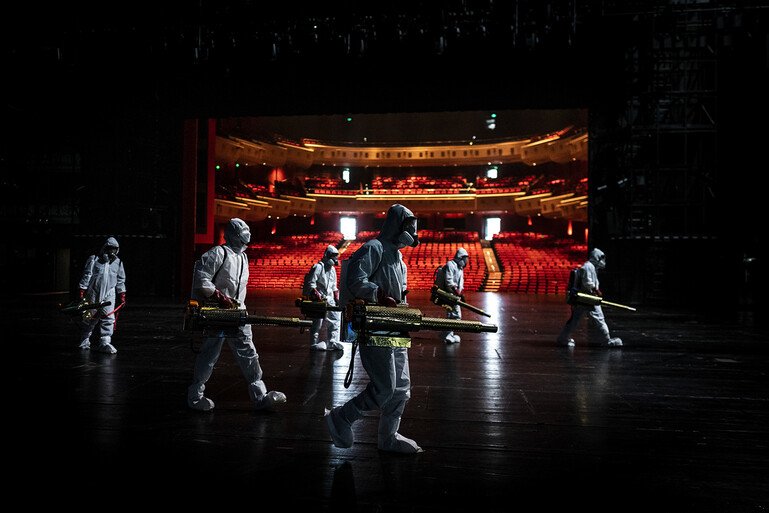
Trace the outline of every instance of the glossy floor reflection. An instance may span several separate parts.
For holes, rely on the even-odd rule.
[[[462,334],[462,343],[447,347],[434,332],[415,332],[410,357],[413,391],[399,431],[417,441],[426,452],[415,456],[398,456],[377,451],[375,414],[355,424],[356,443],[351,450],[332,446],[323,419],[324,408],[342,404],[368,382],[357,356],[353,383],[346,389],[343,384],[350,360],[350,343],[343,354],[310,352],[308,335],[291,328],[253,327],[267,388],[285,391],[289,402],[278,412],[253,412],[241,374],[226,344],[206,392],[217,404],[210,414],[188,410],[185,399],[198,339],[180,331],[183,304],[155,299],[133,299],[120,319],[114,341],[116,356],[78,350],[76,326],[55,308],[61,297],[31,297],[24,305],[6,304],[2,320],[11,378],[6,384],[7,462],[13,490],[32,481],[41,484],[41,501],[81,501],[84,491],[96,486],[110,491],[121,505],[147,503],[147,493],[176,505],[196,504],[217,495],[262,503],[267,495],[281,505],[338,511],[510,511],[559,507],[595,511],[766,511],[769,500],[769,405],[767,332],[741,322],[645,308],[636,313],[605,309],[609,328],[627,344],[621,350],[586,346],[584,333],[578,333],[576,349],[556,348],[554,341],[569,312],[561,297],[468,293],[468,301],[495,315],[491,320],[465,313],[465,319],[499,324],[497,334]],[[260,291],[250,296],[250,312],[260,315],[298,316],[294,291]],[[415,292],[408,298],[428,316],[443,317],[442,310],[428,302],[428,293]]]

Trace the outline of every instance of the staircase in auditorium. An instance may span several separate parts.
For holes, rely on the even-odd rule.
[[[495,253],[489,241],[482,240],[481,245],[483,249],[483,253],[486,269],[487,271],[481,285],[480,291],[493,292],[498,291],[501,283],[502,275]]]

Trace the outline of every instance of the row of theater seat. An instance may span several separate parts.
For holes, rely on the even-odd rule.
[[[438,266],[443,265],[454,256],[459,247],[463,247],[469,253],[468,264],[464,271],[465,289],[469,291],[479,290],[486,274],[486,268],[479,236],[477,232],[463,231],[453,231],[419,230],[421,244],[415,248],[405,248],[401,250],[408,267],[408,284],[410,289],[419,290],[430,289],[434,282],[434,274]]]
[[[304,277],[310,267],[321,259],[328,245],[338,246],[343,238],[341,232],[329,231],[312,234],[277,236],[268,241],[261,241],[250,244],[248,249],[249,263],[249,287],[261,289],[267,288],[294,289],[300,293]]]
[[[569,271],[584,262],[588,247],[569,240],[555,240],[549,236],[535,233],[503,232],[494,237],[491,243],[502,272],[498,291],[532,294],[562,294],[566,292]],[[320,234],[278,237],[271,241],[252,244],[249,248],[250,264],[249,286],[259,288],[278,288],[301,289],[304,276],[311,266],[320,260],[328,244],[340,246],[343,240],[341,232],[325,232]],[[470,255],[468,266],[465,270],[465,290],[476,291],[482,288],[487,272],[481,244],[477,232],[443,232],[426,230],[420,232],[422,243],[416,248],[401,249],[408,271],[408,287],[412,290],[428,290],[432,285],[436,268],[452,258],[458,247],[464,247]],[[359,232],[358,238],[347,246],[339,259],[346,260],[366,241],[378,235],[377,231]],[[338,279],[342,272],[337,268]]]
[[[587,190],[587,178],[568,178],[548,174],[539,176],[531,175],[521,177],[509,176],[493,179],[479,176],[474,184],[468,183],[461,177],[446,179],[437,179],[425,177],[412,177],[404,179],[377,177],[365,188],[352,188],[340,179],[323,178],[307,178],[304,185],[309,191],[320,194],[350,195],[361,194],[396,195],[423,194],[445,194],[468,193],[484,194],[499,193],[515,193],[538,194],[548,192],[558,195],[572,190],[576,194],[585,194]]]
[[[533,232],[503,232],[493,236],[492,245],[503,273],[498,290],[517,293],[534,294],[565,294],[570,270],[584,262],[588,247],[583,244],[576,244],[570,240],[555,240],[550,236]]]

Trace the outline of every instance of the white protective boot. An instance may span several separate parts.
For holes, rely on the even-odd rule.
[[[287,399],[286,395],[284,393],[277,391],[269,391],[257,401],[255,405],[256,410],[270,410],[279,405],[286,403]]]
[[[351,448],[354,442],[354,438],[352,428],[352,422],[346,419],[342,410],[343,406],[338,406],[331,410],[325,409],[324,415],[330,435],[335,446],[341,448]]]
[[[193,401],[188,400],[188,404],[189,408],[200,411],[210,411],[214,409],[214,402],[208,398],[202,396],[200,399]]]
[[[118,353],[116,349],[111,343],[111,337],[100,337],[100,343],[95,349],[96,351],[108,354],[113,354]]]

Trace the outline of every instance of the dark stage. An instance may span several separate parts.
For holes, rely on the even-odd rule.
[[[413,388],[400,431],[416,440],[426,452],[408,457],[382,453],[376,449],[376,416],[368,416],[355,425],[356,444],[350,450],[333,447],[323,419],[324,408],[342,404],[368,382],[358,357],[352,386],[342,386],[350,359],[350,344],[345,344],[345,354],[310,352],[306,335],[293,328],[253,327],[267,386],[287,393],[288,402],[279,412],[253,412],[241,373],[226,345],[206,391],[217,406],[211,414],[188,410],[185,399],[192,369],[191,335],[181,332],[183,304],[149,298],[130,298],[115,335],[116,356],[78,350],[77,329],[55,306],[67,296],[28,296],[23,302],[5,303],[2,321],[12,377],[6,388],[6,446],[7,501],[22,499],[39,504],[84,504],[106,491],[112,507],[201,505],[213,500],[266,508],[347,511],[513,511],[517,510],[662,511],[762,512],[769,504],[768,334],[746,319],[642,308],[637,313],[604,308],[610,329],[626,343],[622,349],[586,346],[584,333],[578,333],[576,349],[556,348],[554,340],[569,312],[562,297],[469,292],[467,300],[496,315],[489,321],[465,311],[464,319],[497,323],[498,334],[463,334],[460,345],[446,346],[435,332],[415,332],[410,357]],[[250,312],[261,315],[299,316],[294,291],[251,291]],[[430,316],[443,317],[443,311],[428,301],[428,292],[414,292],[410,302]],[[26,494],[31,484],[43,493],[37,498]]]

